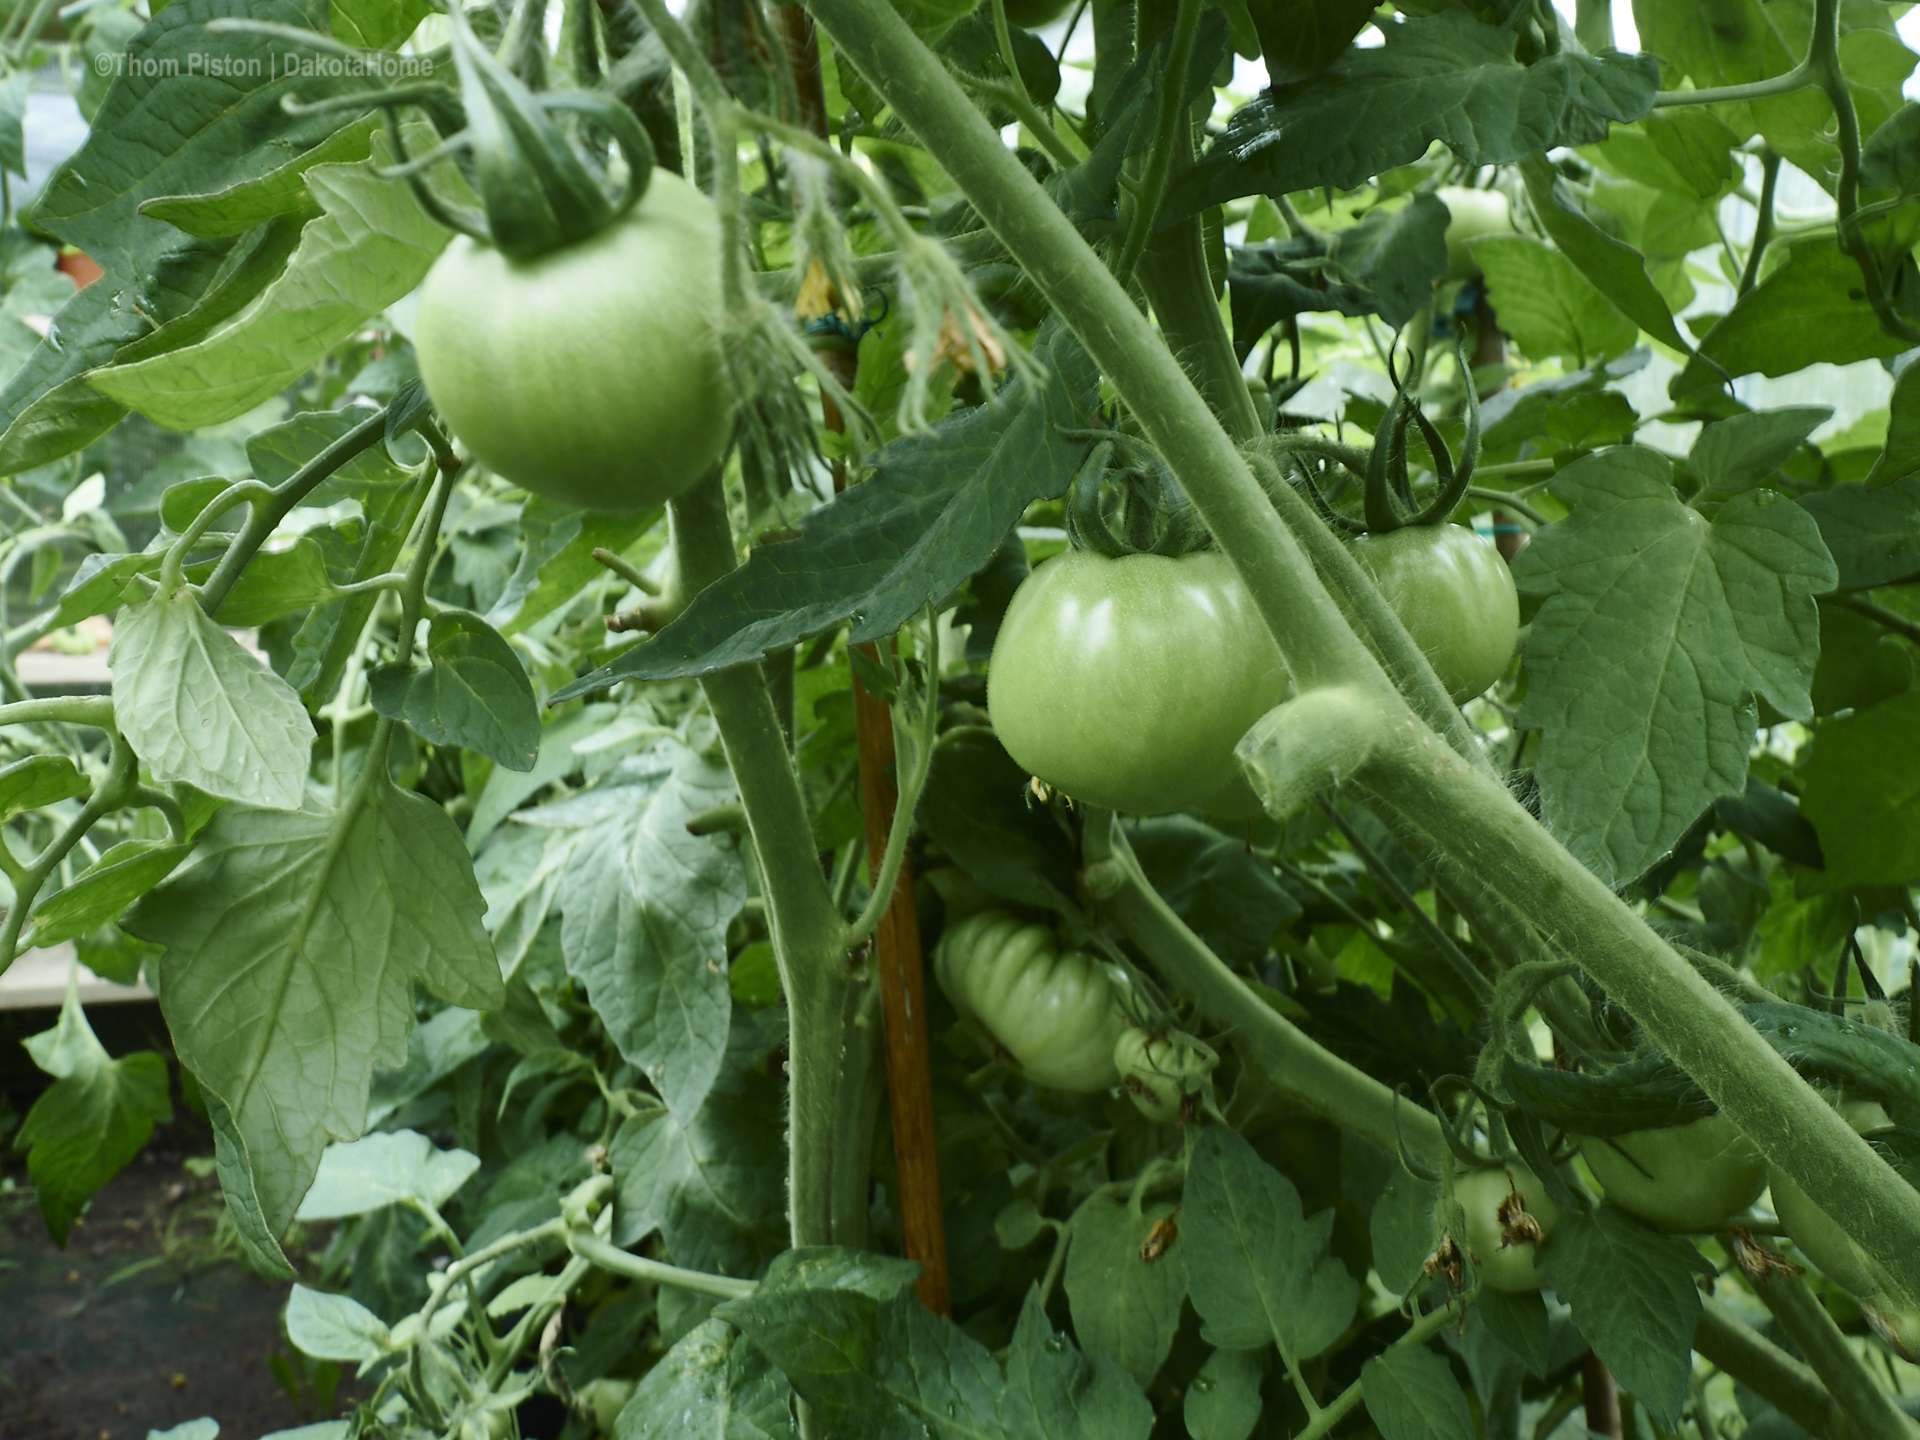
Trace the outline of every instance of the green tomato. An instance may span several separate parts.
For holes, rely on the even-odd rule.
[[[1130,1098],[1142,1114],[1156,1123],[1173,1123],[1179,1120],[1183,1099],[1202,1092],[1219,1060],[1211,1048],[1186,1035],[1150,1036],[1145,1030],[1129,1027],[1121,1033],[1113,1049],[1113,1063]]]
[[[1461,1242],[1482,1283],[1497,1291],[1520,1292],[1538,1290],[1547,1280],[1537,1261],[1535,1242],[1524,1237],[1535,1223],[1542,1239],[1549,1235],[1561,1212],[1537,1177],[1526,1167],[1513,1161],[1499,1169],[1477,1170],[1456,1178],[1454,1196],[1464,1212],[1466,1233]]]
[[[1767,1182],[1766,1162],[1754,1145],[1721,1113],[1673,1128],[1633,1132],[1610,1138],[1582,1138],[1581,1149],[1587,1164],[1611,1203],[1663,1229],[1686,1232],[1711,1230],[1754,1203]]]
[[[1471,279],[1482,272],[1471,253],[1471,242],[1485,236],[1515,233],[1509,201],[1502,192],[1449,186],[1437,190],[1437,196],[1447,207],[1451,217],[1445,233],[1450,277],[1457,280]]]
[[[1853,1243],[1846,1231],[1812,1200],[1800,1185],[1775,1166],[1768,1171],[1771,1197],[1776,1215],[1799,1250],[1828,1279],[1857,1297],[1870,1297],[1880,1289],[1863,1252]],[[1883,1107],[1869,1100],[1839,1103],[1838,1110],[1856,1131],[1863,1134],[1890,1124]]]
[[[1238,774],[1233,748],[1253,722],[1287,697],[1287,679],[1277,647],[1227,558],[1211,550],[1175,558],[1144,554],[1115,559],[1076,550],[1044,562],[1018,589],[1006,613],[989,666],[989,709],[995,729],[1012,758],[1042,780],[1077,800],[1133,813],[1162,814],[1206,802]]]
[[[991,908],[976,913],[945,932],[935,952],[935,973],[940,985],[962,1015],[985,1030],[998,1049],[1014,1061],[1024,1075],[1038,1085],[1080,1093],[1097,1093],[1118,1083],[1113,1049],[1126,1025],[1115,996],[1118,974],[1080,951],[1061,953],[1052,930]]]
[[[657,168],[640,203],[597,236],[529,261],[516,261],[469,237],[457,237],[434,264],[421,290],[414,338],[422,377],[436,408],[476,460],[508,481],[548,498],[594,510],[630,511],[658,504],[682,492],[719,460],[731,436],[734,403],[716,330],[721,311],[718,225],[711,202],[679,177]]]
[[[637,1382],[630,1379],[600,1378],[585,1384],[580,1391],[580,1397],[592,1410],[599,1434],[611,1434],[618,1416],[637,1387]]]
[[[1514,651],[1519,629],[1518,595],[1509,567],[1492,541],[1460,525],[1444,524],[1432,526],[1408,526],[1383,534],[1361,536],[1352,549],[1457,703],[1482,693],[1503,673]]]

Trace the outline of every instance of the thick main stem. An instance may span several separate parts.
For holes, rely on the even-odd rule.
[[[748,664],[716,672],[702,682],[741,794],[760,867],[772,942],[789,1006],[789,1142],[791,1238],[796,1246],[836,1243],[834,1200],[849,1167],[864,1167],[868,1157],[842,1133],[840,1088],[857,1081],[848,1062],[854,986],[841,944],[843,928],[817,860],[810,820],[775,709],[758,665]],[[736,557],[720,474],[715,470],[671,503],[679,574],[692,594],[734,569]]]

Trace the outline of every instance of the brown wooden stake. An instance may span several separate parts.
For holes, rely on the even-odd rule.
[[[873,939],[873,958],[880,988],[889,1101],[905,1253],[924,1267],[915,1289],[924,1306],[938,1315],[952,1313],[933,1109],[923,963],[910,858],[902,864],[891,902]],[[889,838],[897,793],[889,771],[896,758],[889,706],[866,691],[857,678],[853,682],[860,789],[870,869],[877,875]],[[798,4],[774,7],[774,19],[794,76],[800,123],[819,136],[827,135],[820,57],[812,19]],[[843,352],[822,355],[843,385],[852,388],[857,355]],[[823,403],[823,418],[830,430],[843,431],[844,419],[830,403]],[[844,467],[835,463],[835,490],[845,485]]]
[[[1587,1428],[1593,1434],[1622,1440],[1622,1419],[1617,1384],[1607,1365],[1590,1349],[1583,1356],[1581,1362],[1584,1407]]]

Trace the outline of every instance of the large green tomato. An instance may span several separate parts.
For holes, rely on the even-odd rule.
[[[1535,1243],[1515,1237],[1536,1222],[1543,1240],[1549,1235],[1561,1212],[1532,1171],[1515,1161],[1497,1169],[1477,1170],[1458,1177],[1454,1196],[1464,1211],[1466,1233],[1461,1242],[1481,1281],[1492,1289],[1511,1292],[1536,1291],[1547,1281],[1537,1262]]]
[[[1443,187],[1435,193],[1448,209],[1451,217],[1445,235],[1450,277],[1457,280],[1471,279],[1482,272],[1471,254],[1470,243],[1485,236],[1515,233],[1509,201],[1502,192],[1459,187]]]
[[[1427,658],[1454,700],[1458,703],[1484,692],[1505,669],[1514,652],[1519,626],[1518,594],[1507,564],[1492,541],[1456,524],[1409,526],[1383,534],[1361,536],[1354,542],[1354,553]]]
[[[1610,1202],[1662,1229],[1685,1232],[1712,1230],[1753,1203],[1767,1183],[1767,1166],[1758,1149],[1721,1113],[1687,1125],[1629,1133],[1607,1139],[1582,1138],[1582,1155]]]
[[[963,1016],[980,1026],[1028,1079],[1041,1086],[1081,1093],[1097,1093],[1119,1082],[1113,1050],[1126,1026],[1116,998],[1117,972],[1079,951],[1061,953],[1052,931],[995,909],[979,911],[946,931],[935,951],[935,973],[942,988]]]
[[[1115,559],[1088,552],[1067,552],[1043,563],[1018,589],[1006,613],[989,666],[989,708],[995,730],[1011,756],[1037,777],[1077,800],[1134,813],[1161,814],[1199,804],[1224,790],[1237,773],[1233,747],[1256,720],[1287,697],[1287,679],[1277,647],[1225,555],[1209,551],[1173,558],[1144,554]]]
[[[629,213],[597,236],[529,261],[517,261],[467,237],[457,237],[434,264],[421,290],[414,338],[422,377],[435,405],[475,459],[510,482],[552,499],[594,510],[636,510],[676,496],[719,460],[730,438],[734,405],[716,330],[721,311],[718,226],[711,203],[678,176],[657,168],[643,198]]]

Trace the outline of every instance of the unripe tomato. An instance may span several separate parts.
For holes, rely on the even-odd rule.
[[[1587,1164],[1610,1202],[1660,1228],[1676,1231],[1710,1231],[1752,1204],[1766,1184],[1767,1166],[1758,1149],[1721,1113],[1684,1126],[1627,1133],[1610,1139],[1583,1138],[1580,1145]]]
[[[1519,629],[1518,595],[1509,567],[1492,541],[1460,525],[1444,524],[1429,526],[1408,526],[1383,534],[1360,536],[1352,549],[1457,703],[1481,694],[1503,673],[1514,651]]]
[[[616,1419],[636,1389],[637,1383],[632,1379],[600,1378],[581,1386],[580,1397],[591,1408],[599,1434],[612,1434]]]
[[[514,484],[555,500],[596,510],[627,511],[658,504],[680,493],[720,458],[732,434],[733,401],[716,329],[721,313],[718,225],[711,202],[679,177],[656,168],[646,193],[634,208],[599,235],[528,261],[516,261],[468,237],[457,237],[435,263],[421,290],[414,339],[425,388],[454,433],[480,463]]]
[[[1117,559],[1074,550],[1044,562],[1023,582],[1009,605],[989,663],[989,703],[993,726],[1011,756],[1039,778],[1077,800],[1135,813],[1160,814],[1202,803],[1223,790],[1237,773],[1233,748],[1255,720],[1286,698],[1287,680],[1277,647],[1226,556],[1210,551],[1172,558],[1142,553]]]
[[[1142,1029],[1129,1027],[1121,1033],[1113,1049],[1113,1063],[1130,1098],[1142,1115],[1159,1124],[1179,1121],[1182,1104],[1187,1096],[1201,1094],[1219,1058],[1204,1044],[1185,1035],[1151,1036]]]
[[[1061,953],[1052,930],[997,910],[981,910],[945,932],[935,952],[935,972],[940,985],[962,1015],[981,1027],[1027,1078],[1042,1086],[1081,1093],[1095,1093],[1113,1086],[1119,1078],[1113,1059],[1115,1044],[1126,1025],[1116,1000],[1114,972],[1081,951]]]
[[[1535,1175],[1519,1162],[1510,1162],[1498,1169],[1476,1170],[1456,1178],[1453,1194],[1464,1212],[1466,1235],[1457,1237],[1483,1283],[1496,1290],[1515,1292],[1538,1290],[1547,1280],[1536,1259],[1536,1244],[1526,1237],[1536,1225],[1541,1239],[1549,1235],[1561,1212]]]
[[[1502,192],[1450,186],[1438,189],[1437,196],[1447,207],[1451,217],[1445,236],[1451,278],[1463,281],[1482,273],[1471,255],[1470,242],[1488,235],[1515,233],[1509,201]]]

